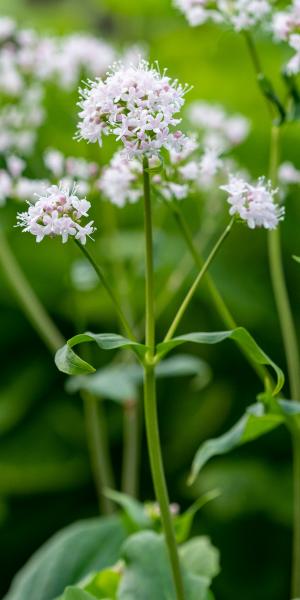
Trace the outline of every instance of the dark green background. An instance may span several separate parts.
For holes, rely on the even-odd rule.
[[[233,424],[260,391],[260,384],[235,347],[229,343],[196,352],[207,359],[213,370],[213,382],[202,392],[196,391],[183,380],[160,383],[159,402],[165,462],[171,497],[185,507],[203,490],[221,487],[222,497],[202,511],[197,520],[196,530],[208,533],[222,552],[222,572],[215,583],[216,600],[288,600],[291,541],[291,453],[288,435],[283,429],[206,467],[197,489],[187,489],[185,479],[194,453],[202,439],[220,433]],[[69,397],[64,392],[64,379],[56,370],[49,355],[27,322],[0,272],[1,383],[0,410],[0,495],[3,499],[3,512],[0,505],[0,593],[5,592],[13,575],[39,545],[62,526],[84,515],[95,515],[97,506],[88,464],[79,398]],[[158,59],[161,66],[167,66],[171,75],[194,86],[187,99],[201,98],[223,103],[229,110],[244,113],[253,123],[250,137],[236,154],[255,176],[267,173],[270,118],[259,94],[243,39],[229,31],[208,27],[190,29],[183,17],[170,6],[169,0],[129,0],[41,1],[1,0],[1,13],[13,15],[24,25],[49,33],[65,33],[86,29],[119,44],[145,42],[152,60]],[[285,363],[268,271],[265,232],[252,232],[239,225],[235,230],[213,268],[213,273],[238,322],[247,327],[266,351],[285,369]],[[74,295],[69,282],[69,266],[76,256],[75,248],[47,239],[37,248],[33,239],[14,229],[16,207],[12,204],[1,211],[1,220],[17,256],[36,290],[67,337],[75,333],[75,321],[85,319],[91,331],[116,330],[113,313],[99,289],[93,294]],[[45,145],[55,146],[67,153],[77,153],[96,158],[98,150],[72,141],[76,123],[76,97],[62,93],[54,87],[48,89],[47,100],[50,117],[41,132],[32,171],[39,174],[40,154]],[[287,200],[287,217],[282,229],[287,279],[299,330],[299,266],[291,260],[291,254],[299,254],[299,200],[296,190]],[[131,232],[124,242],[126,251],[133,255],[128,270],[132,271],[131,296],[135,310],[142,311],[143,273],[141,239],[131,235],[142,223],[141,207],[130,207],[117,214],[121,232]],[[157,290],[161,289],[165,278],[176,265],[184,248],[169,216],[156,236]],[[182,326],[182,331],[221,329],[221,325],[203,291],[199,291]],[[108,239],[108,206],[99,204],[94,209],[100,228],[95,249],[110,270],[115,253],[119,254],[123,238]],[[258,45],[266,69],[282,92],[279,70],[286,55],[285,50],[259,38]],[[108,416],[113,456],[118,476],[121,462],[121,415],[117,405],[105,405]],[[300,165],[298,154],[299,124],[292,124],[283,131],[282,155]],[[153,498],[145,446],[142,455],[141,499]],[[158,332],[163,334],[180,298],[176,297],[159,323]],[[187,200],[183,207],[192,227],[197,230],[193,200]],[[11,426],[5,426],[8,409],[13,413]],[[225,212],[215,225],[218,232],[226,218]],[[157,220],[162,208],[155,207]],[[95,360],[108,361],[106,355]],[[17,414],[21,406],[24,415]]]

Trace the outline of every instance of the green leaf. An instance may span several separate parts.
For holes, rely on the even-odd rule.
[[[237,447],[243,444],[253,440],[271,431],[280,425],[285,422],[285,417],[279,413],[274,414],[265,412],[265,408],[262,403],[258,403],[248,408],[246,412],[236,424],[227,432],[221,436],[207,441],[202,444],[197,452],[193,461],[189,483],[193,483],[204,465],[213,457],[225,454]]]
[[[122,336],[117,334],[103,333],[105,334],[95,334],[87,331],[86,333],[77,335],[71,338],[62,348],[58,350],[55,356],[55,362],[58,369],[63,372],[70,375],[75,375],[86,374],[95,372],[95,368],[91,365],[79,357],[72,349],[75,346],[82,343],[95,342],[102,350],[111,350],[119,348],[131,348],[138,357],[143,357],[147,350],[147,347]]]
[[[61,600],[95,600],[96,596],[92,595],[89,593],[77,587],[68,587],[61,598]]]
[[[138,389],[143,380],[143,370],[139,364],[119,364],[103,368],[92,374],[88,377],[84,376],[75,376],[70,378],[67,382],[66,388],[68,392],[73,393],[81,389],[88,390],[96,396],[122,403],[130,399],[137,399],[139,391]],[[192,356],[183,354],[179,354],[160,362],[156,369],[156,374],[157,378],[167,378],[197,375],[197,380],[203,388],[209,381],[211,374],[209,366],[202,360]]]
[[[130,522],[131,526],[133,527],[134,531],[138,531],[142,529],[151,528],[152,523],[146,512],[143,504],[139,502],[135,499],[123,493],[113,490],[105,490],[105,496],[106,496],[120,506],[121,506]]]
[[[208,578],[210,582],[220,573],[220,553],[212,544],[209,538],[205,536],[192,538],[180,547],[180,556],[183,567],[197,575],[200,575]]]
[[[136,380],[131,376],[130,369],[131,366],[136,366],[139,370],[142,378],[142,371],[139,365],[117,365],[103,368],[88,377],[84,376],[74,376],[67,380],[66,388],[69,393],[73,393],[79,390],[86,390],[98,397],[111,400],[122,403],[131,399],[135,400],[138,396],[138,392]]]
[[[219,497],[220,493],[218,490],[214,490],[203,495],[199,498],[183,513],[177,516],[174,521],[174,525],[177,543],[181,543],[185,542],[188,538],[191,530],[194,518],[198,511],[202,509],[206,504]]]
[[[293,255],[293,259],[297,262],[300,263],[300,257]]]
[[[76,584],[91,572],[100,570],[113,564],[118,560],[121,546],[126,536],[120,518],[115,517],[105,517],[78,522],[70,526],[58,533],[45,544],[28,562],[16,576],[9,591],[4,600],[47,600],[51,600],[63,593],[66,587]]]
[[[246,329],[239,327],[233,330],[217,332],[197,332],[183,335],[157,345],[157,351],[160,356],[163,356],[174,348],[187,342],[190,342],[198,344],[216,344],[228,339],[233,339],[251,359],[258,364],[265,365],[272,367],[276,374],[277,380],[276,386],[274,391],[274,395],[279,393],[283,386],[284,382],[284,376],[282,371],[268,356],[257,344],[253,337],[249,333]]]
[[[117,593],[120,582],[122,571],[118,564],[116,566],[109,568],[105,569],[93,576],[88,584],[84,586],[85,591],[89,592],[95,597],[102,600],[106,599],[115,600],[117,599]]]
[[[127,540],[123,546],[123,556],[126,565],[119,589],[118,594],[118,600],[133,600],[133,598],[138,598],[138,600],[175,600],[175,591],[170,566],[169,560],[164,539],[162,535],[149,531],[145,531],[133,535]],[[190,600],[210,600],[211,598],[208,587],[210,583],[209,578],[199,575],[193,571],[194,564],[191,569],[184,565],[182,571],[186,597]]]

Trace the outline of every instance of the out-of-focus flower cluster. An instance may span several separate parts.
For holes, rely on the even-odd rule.
[[[184,13],[190,25],[195,26],[201,25],[209,21],[229,25],[237,31],[247,30],[257,25],[266,21],[271,11],[271,4],[269,0],[173,0],[176,7]]]
[[[56,149],[48,148],[44,154],[44,163],[50,174],[50,179],[55,181],[60,180],[62,185],[65,187],[70,187],[75,180],[76,184],[76,188],[79,194],[85,195],[89,193],[94,186],[96,181],[99,176],[99,167],[97,163],[88,161],[81,157],[65,157],[62,152]]]
[[[275,230],[279,223],[284,217],[285,212],[284,207],[278,205],[274,200],[275,195],[277,194],[278,190],[273,189],[271,183],[263,178],[260,178],[254,185],[239,177],[231,175],[227,184],[220,187],[228,194],[228,202],[230,206],[230,215],[236,215],[247,224],[250,229],[258,228],[262,227],[269,230]]]
[[[286,66],[287,72],[292,75],[300,73],[300,0],[294,0],[288,7],[286,11],[280,11],[274,14],[272,26],[275,38],[280,41],[286,41],[295,53]]]
[[[119,58],[119,54],[113,46],[107,42],[91,35],[82,33],[77,33],[66,36],[42,36],[32,29],[25,29],[19,28],[14,20],[9,17],[1,17],[0,22],[0,95],[2,99],[2,105],[0,111],[0,153],[9,152],[17,152],[23,156],[31,153],[34,149],[37,129],[44,121],[46,113],[43,107],[45,86],[50,82],[68,91],[76,89],[82,76],[97,77],[105,74],[110,64]],[[134,46],[128,48],[122,55],[125,65],[128,61],[137,62],[142,50]]]
[[[165,70],[161,73],[157,66],[150,66],[147,61],[141,60],[137,66],[133,65],[127,66],[118,62],[111,70],[105,80],[99,79],[90,83],[88,87],[81,90],[78,137],[93,143],[97,142],[101,145],[103,136],[114,135],[118,141],[122,142],[127,155],[131,157],[158,154],[163,147],[169,149],[174,148],[179,150],[184,140],[184,134],[175,128],[180,122],[178,115],[184,103],[184,96],[188,88],[179,84],[177,80],[173,81],[167,76]]]
[[[195,101],[189,105],[187,112],[188,119],[193,128],[201,132],[202,142],[204,146],[218,149],[219,152],[223,152],[231,149],[231,148],[240,144],[244,141],[249,133],[250,127],[249,120],[240,114],[232,115],[228,114],[221,104],[210,103],[201,101]]]
[[[84,245],[86,242],[86,238],[91,236],[95,230],[91,221],[82,226],[82,219],[88,217],[88,212],[90,208],[90,202],[83,198],[79,199],[75,185],[71,191],[69,188],[55,185],[48,188],[45,194],[40,196],[36,203],[29,206],[29,210],[18,214],[18,224],[24,232],[28,232],[35,236],[37,242],[41,242],[45,236],[54,237],[61,237],[63,243],[67,242],[69,236],[74,238]]]

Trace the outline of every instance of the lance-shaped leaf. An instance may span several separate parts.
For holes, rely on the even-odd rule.
[[[72,348],[80,343],[95,342],[102,350],[111,350],[121,348],[131,348],[136,355],[141,359],[147,351],[147,347],[134,341],[117,334],[106,333],[102,334],[95,334],[91,332],[85,332],[87,333],[77,335],[68,340],[68,341],[62,348],[58,350],[55,356],[55,363],[59,370],[70,375],[75,375],[91,373],[95,372],[95,368],[76,354]]]
[[[157,352],[160,357],[162,357],[174,348],[187,342],[190,342],[198,344],[216,344],[228,339],[234,340],[252,360],[258,364],[269,366],[275,371],[277,380],[273,394],[277,395],[282,388],[284,383],[284,376],[282,371],[268,356],[258,345],[254,339],[247,330],[241,327],[239,327],[233,330],[217,332],[195,332],[176,337],[168,341],[158,344],[157,348]]]
[[[265,407],[262,403],[258,403],[249,407],[246,412],[241,418],[229,431],[217,438],[211,439],[203,443],[198,450],[193,461],[189,483],[192,484],[205,464],[213,457],[227,453],[239,446],[255,439],[271,431],[280,425],[285,422],[285,416],[279,412],[273,413],[265,413]]]
[[[79,375],[70,378],[67,382],[66,388],[68,392],[73,393],[79,390],[88,390],[96,396],[122,403],[132,399],[134,400],[138,398],[139,387],[142,383],[143,379],[143,368],[137,363],[125,364],[123,363],[104,367],[88,377]],[[206,362],[194,356],[182,354],[178,354],[160,362],[157,366],[156,371],[156,375],[157,379],[187,376],[197,376],[197,388],[202,388],[210,382],[211,372],[209,367]]]
[[[300,257],[294,255],[293,258],[296,262],[300,263]]]

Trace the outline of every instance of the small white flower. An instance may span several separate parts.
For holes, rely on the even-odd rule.
[[[278,172],[278,178],[280,182],[280,183],[289,185],[290,184],[300,184],[300,170],[296,169],[296,167],[290,162],[285,162],[280,165]]]
[[[25,161],[19,157],[15,155],[11,155],[7,157],[6,161],[8,170],[13,178],[16,178],[20,176],[24,170],[26,165]]]
[[[117,206],[122,207],[127,203],[136,203],[142,196],[142,166],[139,160],[129,160],[127,156],[122,152],[116,152],[109,165],[105,167],[101,176],[98,182],[98,186],[105,197]]]
[[[229,179],[229,183],[219,187],[229,195],[227,200],[230,205],[230,215],[238,215],[241,220],[245,221],[250,229],[261,227],[271,230],[276,228],[280,222],[284,217],[285,209],[274,202],[274,197],[278,191],[271,188],[271,182],[266,182],[264,178],[260,178],[255,185],[249,183],[243,179],[231,175]]]
[[[55,186],[48,187],[45,195],[40,196],[36,203],[29,206],[28,212],[19,213],[17,221],[18,226],[22,227],[23,231],[33,234],[38,242],[42,241],[45,236],[56,237],[61,237],[63,243],[67,242],[69,236],[79,240],[83,246],[86,242],[86,238],[91,236],[95,229],[92,221],[84,225],[81,224],[82,217],[88,217],[88,211],[91,205],[85,198],[81,199],[76,195],[76,186],[71,190],[62,186]]]

